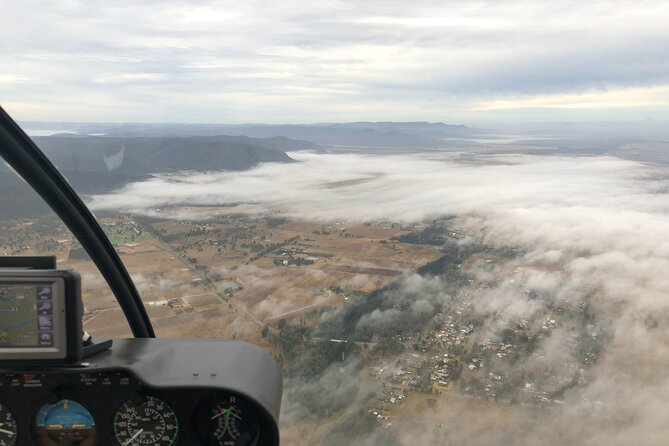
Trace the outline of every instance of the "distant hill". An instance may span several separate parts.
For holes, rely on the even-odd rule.
[[[187,170],[200,171],[245,170],[264,162],[275,162],[286,163],[295,162],[281,149],[289,147],[305,145],[282,137],[261,140],[245,137],[218,136],[214,137],[137,137],[75,136],[68,134],[32,138],[54,163],[77,191],[83,194],[105,193],[118,188],[130,182],[143,180],[153,174]],[[29,215],[32,210],[44,210],[45,206],[37,206],[40,198],[3,165],[0,165],[0,206],[4,215]]]
[[[13,173],[6,170],[4,163],[0,162],[0,219],[7,218],[17,218],[39,216],[49,213],[49,208],[36,192],[33,191],[26,183],[22,181]]]
[[[262,147],[253,143],[254,139],[246,138],[218,137],[145,137],[133,138],[57,135],[45,137],[33,137],[35,142],[70,180],[84,193],[98,192],[134,180],[141,179],[151,174],[183,170],[207,171],[224,170],[245,170],[264,162],[293,162],[292,158],[278,148],[282,143],[275,143],[273,148]]]
[[[251,125],[231,126],[226,129],[227,133],[242,134],[255,137],[266,137],[272,135],[281,135],[291,138],[311,140],[325,146],[380,148],[396,149],[405,148],[436,148],[449,146],[452,139],[465,139],[475,134],[476,130],[465,126],[440,123],[416,122],[355,122],[351,123],[303,125]]]
[[[323,151],[322,147],[314,142],[289,138],[281,133],[271,133],[258,137],[228,130],[238,128],[234,126],[201,124],[118,124],[90,123],[57,123],[26,121],[19,124],[31,135],[35,135],[36,138],[43,135],[60,136],[99,136],[127,138],[154,137],[214,137],[221,142],[234,143],[247,143],[259,147],[287,152],[304,150],[317,151]]]
[[[254,144],[270,148],[278,146],[281,150],[321,150],[321,145],[331,148],[402,149],[428,149],[467,145],[466,139],[481,134],[482,130],[460,125],[452,125],[439,122],[353,122],[300,125],[279,125],[257,124],[228,125],[216,124],[95,124],[53,123],[50,128],[63,129],[85,134],[104,134],[110,136],[193,136],[236,135],[230,138],[253,138]],[[23,126],[44,132],[47,123],[27,122]],[[286,141],[276,138],[291,138]]]

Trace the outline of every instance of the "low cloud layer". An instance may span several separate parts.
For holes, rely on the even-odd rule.
[[[503,417],[488,406],[473,408],[474,403],[454,395],[444,407],[419,414],[427,425],[399,432],[406,444],[577,444],[594,445],[625,444],[662,445],[669,434],[664,415],[669,386],[664,368],[669,361],[669,277],[669,182],[666,171],[659,167],[607,157],[540,157],[519,155],[466,158],[466,162],[454,155],[412,155],[388,156],[299,154],[292,155],[302,162],[288,165],[264,165],[246,172],[164,176],[130,186],[114,194],[92,197],[93,208],[149,213],[175,203],[219,204],[242,203],[253,212],[277,212],[297,218],[358,221],[384,219],[406,223],[446,215],[456,216],[457,227],[471,236],[460,243],[480,243],[497,248],[516,248],[519,254],[501,264],[474,263],[466,265],[466,272],[491,285],[471,294],[474,311],[487,322],[477,333],[478,339],[497,336],[501,329],[524,318],[530,319],[555,303],[589,295],[591,310],[598,318],[590,324],[604,337],[603,349],[586,382],[564,394],[564,405],[538,411],[522,406],[504,407]],[[407,273],[385,297],[392,305],[384,311],[372,311],[361,319],[355,330],[367,332],[397,324],[398,312],[393,308],[407,308],[418,316],[450,302],[454,296],[438,278]],[[540,353],[505,371],[511,377],[521,369],[570,375],[578,372],[573,333],[559,325],[540,346]],[[343,388],[340,375],[331,384],[325,375],[310,388]],[[299,413],[300,401],[287,395],[288,413]],[[525,290],[532,290],[551,299],[537,302]]]
[[[373,156],[340,154],[334,155],[290,153],[300,163],[291,164],[265,164],[249,171],[160,176],[145,182],[132,184],[116,193],[92,197],[90,204],[94,210],[115,209],[149,214],[168,205],[239,204],[239,212],[279,212],[293,217],[326,220],[344,218],[360,221],[382,219],[408,222],[449,214],[453,215],[502,213],[514,219],[539,220],[545,225],[558,224],[552,217],[562,220],[558,225],[574,230],[607,220],[615,227],[618,220],[623,225],[630,219],[643,223],[649,214],[661,217],[669,208],[669,204],[662,193],[667,186],[662,173],[647,165],[605,157],[564,158],[517,155],[474,158],[466,162],[457,161],[457,155],[417,155]],[[549,228],[537,228],[532,221],[531,227],[540,235]],[[563,234],[556,233],[554,239],[561,240]],[[581,222],[575,228],[569,220]],[[208,214],[198,212],[203,218]]]

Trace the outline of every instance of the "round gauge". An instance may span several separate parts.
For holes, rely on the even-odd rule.
[[[121,446],[138,446],[142,445],[173,446],[178,438],[179,426],[177,418],[172,408],[166,402],[154,397],[148,396],[141,400],[136,402],[131,399],[126,400],[116,410],[113,416],[113,430],[116,443]]]
[[[200,410],[196,422],[196,428],[198,432],[206,433],[203,439],[208,446],[257,446],[260,435],[260,425],[258,415],[253,405],[242,397],[229,395],[222,395],[211,400],[206,406],[206,410]],[[205,423],[209,427],[205,429]]]
[[[17,440],[18,430],[15,419],[11,411],[4,405],[0,404],[0,446],[14,446]]]
[[[37,444],[41,446],[91,446],[95,443],[96,435],[96,427],[94,419],[90,412],[82,405],[72,400],[64,399],[54,404],[45,404],[40,408],[35,417],[34,433]]]

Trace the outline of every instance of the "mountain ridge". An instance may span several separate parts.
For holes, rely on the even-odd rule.
[[[312,143],[298,142],[283,138],[271,138],[260,141],[253,138],[225,137],[126,137],[61,134],[52,136],[37,136],[32,138],[79,194],[103,194],[119,188],[129,183],[144,180],[155,174],[188,170],[195,171],[235,171],[246,170],[266,162],[290,163],[295,162],[282,148],[304,149],[318,147]],[[12,173],[4,163],[0,163],[0,190],[4,191],[0,196],[0,206],[3,210],[3,215],[30,215],[32,211],[42,213],[46,211],[46,207],[35,193]]]
[[[302,145],[296,150],[318,150],[318,146],[343,147],[364,147],[372,149],[435,148],[446,148],[463,141],[456,141],[484,133],[484,131],[466,126],[434,122],[417,121],[403,122],[381,121],[358,121],[345,123],[289,124],[141,124],[52,123],[53,128],[68,128],[74,132],[85,134],[104,134],[108,136],[202,136],[230,135],[232,137],[247,137],[264,140],[271,145],[271,138],[284,137],[298,142]],[[46,127],[48,123],[26,122],[25,127],[40,129]]]

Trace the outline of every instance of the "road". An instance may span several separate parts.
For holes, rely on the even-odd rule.
[[[265,319],[265,322],[267,322],[287,316],[291,314],[297,313],[317,307],[321,306],[330,300],[331,300],[334,295],[330,290],[325,290],[328,295],[326,298],[318,302],[302,307],[277,315],[275,315]]]
[[[221,290],[218,285],[214,282],[213,285],[217,290],[213,294],[217,296],[222,303],[231,305],[244,314],[255,323],[259,326],[261,330],[267,325],[257,318],[243,305],[233,300],[229,300],[224,297],[226,289]],[[157,245],[158,248],[168,253],[176,259],[177,259],[194,274],[195,274],[204,280],[207,279],[206,274],[195,269],[192,264],[183,258],[160,240],[156,239]],[[272,327],[269,327],[270,332],[274,330]]]

